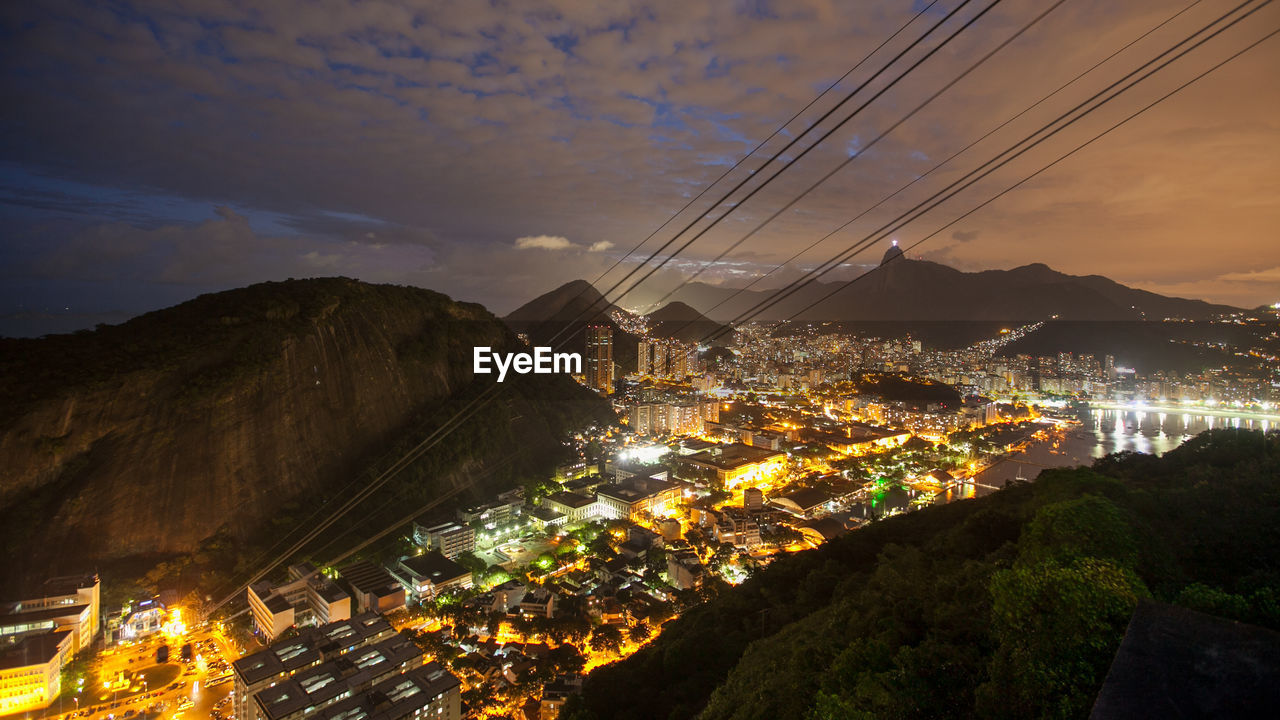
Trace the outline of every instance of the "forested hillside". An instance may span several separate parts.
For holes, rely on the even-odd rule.
[[[570,718],[813,718],[1086,718],[1138,600],[1149,597],[1233,619],[1280,629],[1280,434],[1217,429],[1203,434],[1161,458],[1127,453],[1099,460],[1092,468],[1047,470],[1033,483],[1014,486],[985,498],[937,507],[882,521],[811,551],[779,561],[736,588],[720,590],[711,601],[667,625],[654,643],[624,661],[595,671],[564,714]]]

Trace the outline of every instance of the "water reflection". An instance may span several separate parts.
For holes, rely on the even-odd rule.
[[[1202,431],[1220,427],[1268,431],[1273,424],[1267,421],[1236,417],[1226,418],[1189,414],[1171,414],[1138,411],[1092,409],[1083,419],[1083,424],[1067,430],[1061,443],[1038,443],[1011,459],[983,473],[980,478],[984,484],[1000,486],[1020,473],[1026,478],[1033,478],[1045,467],[1088,465],[1097,459],[1111,453],[1128,451],[1160,455],[1171,450]]]

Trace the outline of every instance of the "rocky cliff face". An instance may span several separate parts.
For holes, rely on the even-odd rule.
[[[493,380],[471,377],[472,346],[512,347],[515,340],[503,325],[479,305],[457,303],[430,291],[326,279],[269,284],[208,296],[113,327],[79,335],[0,343],[0,465],[0,522],[6,523],[8,551],[27,557],[75,555],[79,562],[149,553],[187,552],[220,529],[242,538],[260,530],[285,502],[341,487],[413,429]],[[530,376],[529,382],[513,384],[489,422],[516,421],[539,430],[525,439],[546,444],[571,420],[600,412],[598,402],[563,376]],[[459,456],[454,442],[452,462],[438,477],[488,458]]]

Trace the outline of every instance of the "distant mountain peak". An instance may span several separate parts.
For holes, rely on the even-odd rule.
[[[650,325],[649,333],[655,337],[673,338],[686,342],[699,342],[709,338],[715,341],[723,342],[728,338],[727,328],[705,316],[695,308],[681,301],[674,301],[645,316]]]
[[[530,301],[508,314],[504,319],[509,323],[556,321],[566,322],[581,319],[596,319],[612,312],[615,308],[592,284],[579,278],[564,284]]]
[[[885,252],[880,263],[881,267],[887,264],[892,260],[904,258],[905,256],[903,251],[898,245],[897,241],[895,239],[890,246]]]
[[[651,322],[678,321],[704,321],[709,320],[703,314],[693,307],[681,301],[674,301],[645,316]]]

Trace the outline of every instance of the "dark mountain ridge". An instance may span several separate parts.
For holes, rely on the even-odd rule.
[[[678,301],[674,301],[645,316],[649,324],[649,334],[654,337],[675,339],[687,342],[698,342],[706,338],[712,338],[722,343],[727,342],[731,337],[727,327],[710,319],[688,304]]]
[[[504,325],[480,305],[456,302],[428,290],[329,278],[263,284],[205,296],[110,327],[42,339],[0,339],[0,459],[6,470],[0,482],[0,537],[8,554],[5,573],[20,578],[33,571],[82,570],[93,563],[144,554],[190,553],[217,533],[239,542],[292,529],[291,514],[303,515],[388,455],[426,435],[494,381],[472,375],[472,347],[479,344],[514,351],[519,343]],[[531,466],[546,466],[555,459],[540,456],[542,449],[559,447],[559,435],[577,423],[612,418],[606,405],[565,376],[543,375],[508,378],[502,395],[373,498],[398,497],[398,509],[420,505],[446,489],[474,480],[501,459],[506,469],[483,475],[490,488],[508,484]]]
[[[607,320],[610,314],[616,307],[607,301],[597,289],[585,280],[573,280],[537,297],[514,310],[503,318],[508,324],[536,323],[557,321],[566,322],[577,320],[587,322]]]
[[[909,259],[901,254],[887,253],[884,263],[850,283],[813,282],[754,317],[761,321],[776,321],[791,318],[808,322],[847,321],[976,321],[1023,322],[1049,319],[1055,315],[1064,320],[1112,321],[1119,320],[1160,320],[1171,317],[1200,320],[1239,310],[1198,300],[1169,297],[1127,287],[1099,275],[1077,276],[1060,273],[1039,262],[1011,269],[965,272],[931,261]],[[718,322],[735,322],[774,295],[774,290],[738,290],[694,282],[683,287],[672,296],[674,300],[686,303]],[[643,290],[628,297],[631,302],[644,303]]]

